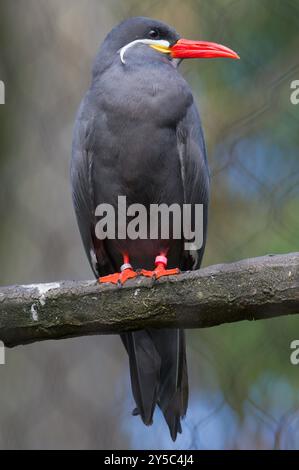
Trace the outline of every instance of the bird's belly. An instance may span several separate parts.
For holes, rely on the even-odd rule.
[[[121,254],[126,253],[128,254],[135,269],[142,268],[153,269],[155,257],[161,253],[169,256],[170,265],[177,266],[180,253],[181,240],[174,239],[173,217],[171,211],[172,207],[181,214],[183,202],[183,193],[180,180],[175,178],[169,178],[169,174],[160,173],[159,177],[151,177],[146,173],[140,172],[137,177],[123,178],[120,185],[120,193],[113,196],[118,199],[118,204],[114,204],[115,214],[115,240],[109,240],[109,251],[114,259],[118,258],[118,264],[121,265]]]
[[[156,256],[163,253],[169,256],[169,266],[177,266],[181,252],[181,240],[173,239],[172,215],[169,219],[169,237],[165,231],[161,234],[161,216],[157,219],[157,210],[162,203],[167,208],[174,204],[181,210],[184,200],[184,193],[183,189],[179,156],[173,131],[164,130],[164,136],[161,143],[161,132],[152,133],[151,138],[146,139],[143,132],[139,133],[140,139],[131,140],[129,132],[126,135],[126,139],[123,146],[119,149],[117,158],[114,166],[102,164],[97,170],[98,177],[96,194],[98,203],[112,204],[115,214],[115,239],[105,240],[106,247],[117,266],[122,265],[122,254],[126,253],[130,256],[131,262],[135,269],[141,268],[150,269],[154,268],[154,261]],[[131,222],[138,216],[139,225],[133,223],[133,231]],[[157,224],[158,219],[159,228],[153,231],[153,225]],[[168,225],[168,220],[163,218],[164,227]],[[124,211],[128,216],[124,217]]]

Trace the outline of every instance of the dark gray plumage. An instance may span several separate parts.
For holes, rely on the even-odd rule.
[[[193,254],[184,251],[183,240],[110,240],[100,241],[95,236],[95,209],[99,203],[109,203],[116,207],[119,194],[127,197],[127,204],[140,203],[148,207],[152,203],[204,204],[204,244],[206,236],[209,178],[204,141],[199,117],[190,88],[177,69],[178,62],[144,44],[139,44],[127,51],[125,64],[120,61],[119,49],[136,39],[151,38],[153,30],[158,32],[160,38],[175,43],[179,38],[176,32],[165,24],[146,18],[132,18],[115,27],[103,43],[95,62],[91,86],[80,107],[75,126],[71,170],[73,200],[80,231],[86,252],[96,277],[119,271],[122,261],[121,253],[126,249],[134,268],[152,269],[155,258],[162,248],[168,247],[168,267],[178,267],[182,270],[197,269],[200,265],[204,248]],[[132,388],[137,407],[134,414],[140,414],[145,424],[151,424],[156,403],[161,407],[174,441],[181,430],[180,419],[186,414],[188,399],[188,386],[184,332],[180,330],[151,330],[121,335],[129,356]]]

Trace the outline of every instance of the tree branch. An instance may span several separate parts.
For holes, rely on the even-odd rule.
[[[45,340],[96,334],[112,334],[147,328],[173,328],[177,327],[192,328],[212,327],[216,325],[244,320],[254,320],[299,313],[299,252],[293,254],[269,256],[245,260],[230,264],[218,265],[160,280],[153,284],[151,280],[140,277],[121,288],[109,285],[99,285],[96,281],[68,282],[22,286],[0,287],[0,339],[9,347]]]

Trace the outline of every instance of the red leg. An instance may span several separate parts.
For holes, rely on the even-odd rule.
[[[146,277],[150,277],[155,279],[159,279],[160,277],[167,276],[176,275],[180,273],[180,270],[177,268],[170,269],[166,269],[167,263],[167,258],[165,255],[161,255],[156,257],[155,263],[156,267],[154,271],[142,270],[140,274]]]
[[[102,277],[99,278],[99,283],[106,283],[119,284],[123,285],[127,280],[137,277],[137,274],[133,269],[129,261],[129,258],[127,254],[123,255],[123,264],[121,267],[121,272],[112,274]]]

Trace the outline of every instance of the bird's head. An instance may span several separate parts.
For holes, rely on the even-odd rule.
[[[122,64],[125,64],[127,56],[133,54],[137,50],[138,46],[142,45],[152,51],[154,51],[161,56],[166,57],[174,63],[179,63],[182,59],[191,58],[215,58],[219,57],[226,58],[238,59],[239,57],[234,51],[225,46],[210,42],[188,40],[180,38],[179,34],[172,28],[163,22],[143,17],[135,17],[124,21],[118,25],[109,33],[102,46],[102,52],[114,57],[117,53]]]

